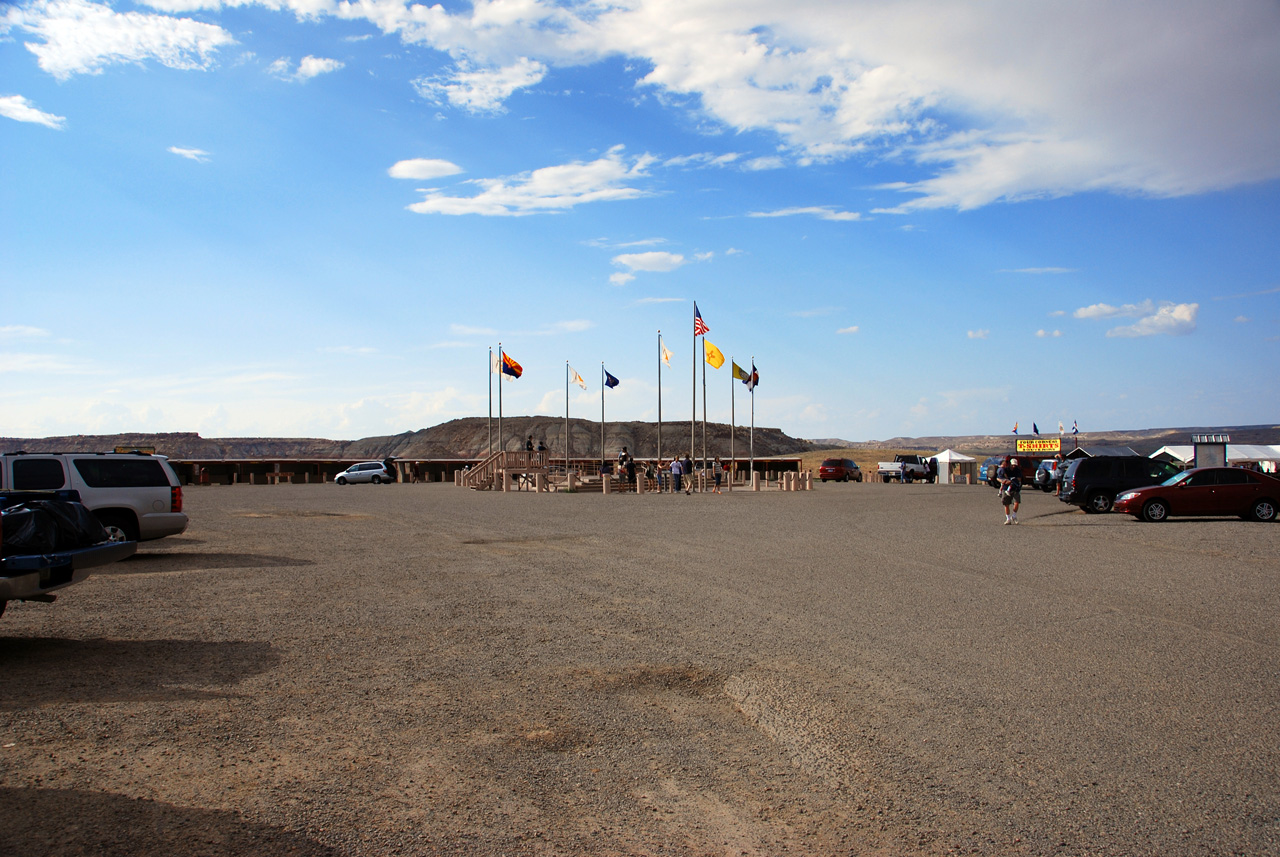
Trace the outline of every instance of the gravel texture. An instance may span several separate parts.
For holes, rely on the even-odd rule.
[[[1026,491],[1020,526],[1006,526],[995,493],[984,487],[829,483],[811,492],[678,496],[485,494],[441,485],[216,487],[187,489],[188,534],[156,542],[62,594],[56,604],[12,604],[0,622],[0,855],[585,855],[968,854],[1157,855],[1280,854],[1280,527],[1232,520],[1177,520],[1158,525],[1073,511],[1050,496]]]

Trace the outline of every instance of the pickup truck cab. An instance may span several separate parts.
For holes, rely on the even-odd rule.
[[[49,602],[55,601],[54,592],[80,582],[90,576],[92,569],[124,559],[136,552],[136,541],[111,541],[109,535],[86,510],[80,507],[77,494],[73,489],[47,492],[0,492],[0,543],[3,547],[0,557],[0,616],[4,613],[8,602],[15,600]],[[56,540],[45,546],[52,549],[35,549],[16,545],[12,532],[6,529],[5,519],[18,518],[20,508],[28,504],[61,506],[70,519],[88,520],[97,531],[96,535],[85,528],[70,541],[63,532],[58,534],[64,543],[80,545],[75,547],[60,546]]]
[[[932,481],[932,471],[928,464],[928,459],[917,454],[898,454],[892,462],[879,462],[877,472],[882,482],[887,483],[893,481],[909,482],[917,480],[924,481]]]
[[[183,511],[182,487],[166,456],[138,453],[41,453],[7,452],[0,455],[0,491],[53,491],[69,489],[78,492],[80,502],[96,516],[115,541],[144,541],[182,533],[188,525],[188,517]]]

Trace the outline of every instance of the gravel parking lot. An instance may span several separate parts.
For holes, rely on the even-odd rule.
[[[1021,526],[1006,527],[994,492],[984,487],[829,483],[807,493],[618,496],[477,493],[441,484],[380,486],[287,485],[187,488],[190,528],[66,591],[55,604],[12,604],[0,623],[0,855],[28,855],[851,854],[1280,855],[1280,527],[1232,520],[1177,520],[1158,525],[1073,511],[1051,496],[1025,491]]]

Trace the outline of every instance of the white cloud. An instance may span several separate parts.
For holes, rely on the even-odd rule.
[[[1039,338],[1058,338],[1062,335],[1060,330],[1047,331],[1043,329],[1039,329],[1035,335]]]
[[[407,206],[410,210],[420,213],[451,214],[478,214],[492,216],[513,216],[564,211],[584,203],[638,198],[648,193],[627,184],[646,175],[654,159],[648,155],[625,159],[621,146],[615,146],[603,157],[591,162],[577,162],[543,168],[513,177],[473,180],[467,183],[482,189],[474,197],[448,196],[437,190],[428,191],[423,201]]]
[[[50,336],[49,332],[41,328],[24,325],[4,325],[0,327],[0,338],[42,338]]]
[[[970,339],[975,339],[984,340],[988,338],[990,333],[990,329],[980,329],[976,330],[971,330],[967,331],[967,337]]]
[[[66,118],[39,110],[26,98],[20,95],[9,96],[0,96],[0,115],[16,121],[39,124],[57,130],[62,129]]]
[[[586,331],[594,327],[594,323],[588,320],[580,319],[568,320],[553,323],[540,332],[544,335],[559,335],[567,333],[574,333]]]
[[[684,298],[672,298],[646,297],[635,301],[635,305],[643,305],[669,303],[680,302],[684,302]]]
[[[1153,313],[1156,307],[1153,301],[1147,300],[1138,304],[1127,304],[1120,306],[1114,306],[1104,303],[1099,303],[1078,309],[1073,313],[1074,317],[1081,319],[1093,319],[1123,317],[1139,317]]]
[[[100,74],[105,66],[119,63],[141,63],[150,59],[175,69],[202,69],[211,67],[216,50],[235,41],[228,32],[217,26],[190,19],[137,12],[116,12],[108,5],[80,0],[37,0],[23,7],[11,7],[2,20],[12,28],[32,34],[41,41],[25,42],[25,47],[35,55],[41,69],[63,81],[77,73]]]
[[[616,265],[626,267],[631,271],[668,272],[683,266],[687,261],[683,255],[660,251],[651,251],[646,253],[630,254],[624,254],[614,257],[612,261]]]
[[[860,330],[859,326],[854,325],[837,330],[837,334],[857,334]]]
[[[861,214],[856,212],[850,212],[838,210],[831,206],[809,206],[807,207],[792,207],[766,212],[749,212],[748,217],[766,218],[805,215],[815,216],[821,219],[831,221],[855,221],[861,219]]]
[[[467,61],[462,62],[457,70],[447,75],[416,80],[413,85],[424,98],[438,104],[447,103],[474,113],[485,112],[496,112],[504,110],[504,103],[514,92],[537,84],[546,76],[547,68],[543,63],[521,56],[513,63],[504,67],[473,69]]]
[[[1238,316],[1233,320],[1237,323],[1241,323],[1241,324],[1250,322],[1251,320],[1249,317],[1241,315],[1242,316]]]
[[[292,61],[287,58],[281,58],[274,61],[268,68],[268,72],[282,79],[297,82],[305,82],[322,74],[330,73],[342,69],[346,64],[334,59],[318,57],[307,55],[300,62],[295,72],[292,67]]]
[[[388,175],[394,178],[425,180],[454,175],[464,172],[462,168],[446,160],[436,159],[417,158],[398,161],[388,169]]]
[[[1195,303],[1187,304],[1177,304],[1165,303],[1153,314],[1142,318],[1133,325],[1114,328],[1107,332],[1107,337],[1141,337],[1164,334],[1171,335],[1186,335],[1192,333],[1196,328],[1199,305]]]
[[[626,285],[635,279],[635,274],[624,272],[615,272],[609,276],[609,281],[612,285],[621,287]]]
[[[199,149],[172,146],[168,148],[169,152],[179,156],[185,158],[198,162],[207,162],[209,158],[209,153]]]

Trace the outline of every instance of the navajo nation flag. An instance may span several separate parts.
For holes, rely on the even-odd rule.
[[[704,335],[709,332],[709,328],[703,320],[698,309],[696,302],[694,304],[695,313],[694,326],[694,336]]]

